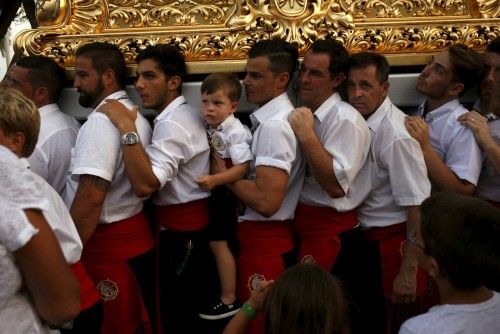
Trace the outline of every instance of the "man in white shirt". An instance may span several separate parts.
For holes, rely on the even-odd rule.
[[[459,123],[456,118],[468,111],[460,103],[458,99],[471,87],[478,82],[482,67],[481,59],[475,51],[461,44],[454,44],[446,51],[436,54],[433,58],[432,62],[425,67],[418,79],[416,89],[427,97],[426,101],[419,107],[419,116],[407,117],[405,124],[411,136],[419,142],[425,159],[429,177],[433,185],[433,189],[452,192],[467,195],[472,195],[476,187],[483,159],[483,155],[470,130]]]
[[[41,117],[41,125],[36,147],[33,153],[28,159],[31,166],[31,170],[39,175],[44,179],[63,197],[71,154],[80,126],[77,120],[70,116],[63,113],[59,108],[57,103],[65,81],[64,69],[48,57],[37,55],[20,58],[9,70],[8,86],[17,89],[34,102],[38,109]]]
[[[474,196],[485,199],[500,207],[500,36],[489,44],[483,58],[485,68],[480,88],[480,108],[477,108],[478,112],[472,111],[460,116],[458,119],[461,123],[471,129],[478,143],[485,153],[485,157]]]
[[[66,204],[70,206],[70,212],[84,245],[82,260],[97,286],[98,291],[104,301],[104,318],[101,333],[131,332],[146,329],[150,326],[143,304],[150,305],[149,309],[151,314],[154,303],[154,259],[152,250],[154,243],[149,224],[143,211],[143,199],[135,195],[126,175],[122,149],[122,143],[128,144],[132,141],[141,142],[146,145],[150,142],[151,130],[148,122],[142,115],[138,115],[136,122],[138,130],[134,138],[120,138],[119,133],[105,114],[93,111],[81,128],[73,151],[66,193]],[[131,108],[132,104],[124,89],[126,72],[124,57],[116,45],[95,42],[81,46],[76,52],[74,85],[80,94],[79,101],[82,106],[96,108],[107,99],[116,99]]]
[[[247,206],[240,218],[237,230],[240,252],[237,262],[239,271],[238,293],[240,300],[246,300],[261,280],[268,280],[277,278],[287,266],[295,262],[290,251],[295,247],[291,224],[302,187],[305,163],[299,149],[297,140],[287,120],[294,107],[285,92],[297,66],[298,52],[295,46],[281,39],[273,39],[256,42],[249,51],[245,69],[246,75],[243,81],[248,102],[257,104],[259,108],[250,115],[254,131],[251,148],[253,156],[248,179],[242,179],[226,186]],[[251,332],[259,332],[259,324],[251,328]],[[217,169],[224,169],[223,163],[217,163]]]
[[[424,159],[418,142],[410,136],[404,125],[406,115],[393,104],[388,96],[390,67],[385,57],[376,53],[363,52],[350,56],[347,89],[349,101],[367,121],[371,133],[370,162],[372,190],[358,210],[358,219],[365,242],[374,244],[376,255],[365,252],[361,255],[366,261],[362,263],[353,261],[352,266],[358,266],[360,271],[367,270],[366,262],[374,262],[379,265],[374,272],[366,272],[366,276],[379,283],[375,290],[364,296],[360,303],[360,311],[361,321],[367,330],[371,328],[375,332],[386,332],[388,327],[392,332],[401,325],[403,311],[398,313],[398,305],[414,302],[417,291],[420,296],[426,288],[426,282],[423,278],[417,288],[417,273],[418,265],[417,250],[414,245],[407,245],[401,254],[401,245],[408,235],[414,234],[419,226],[419,206],[430,194],[430,186]],[[376,310],[376,300],[371,294],[384,297],[386,303],[379,301],[382,306]],[[391,310],[391,314],[386,310],[391,303],[395,305]],[[406,317],[414,315],[405,308]],[[379,319],[372,318],[380,312]],[[359,246],[359,250],[367,248]],[[371,305],[367,310],[365,305]],[[415,312],[419,312],[415,306]]]
[[[156,221],[156,229],[159,236],[159,289],[161,324],[163,331],[171,333],[195,333],[203,330],[198,313],[203,301],[200,295],[205,291],[206,275],[203,269],[207,262],[205,256],[210,253],[204,233],[209,220],[208,201],[209,193],[202,191],[196,183],[196,178],[209,173],[209,158],[210,152],[205,127],[200,113],[188,104],[182,93],[182,84],[186,74],[186,65],[182,53],[174,47],[166,45],[154,45],[140,52],[136,59],[138,63],[136,87],[144,107],[155,110],[158,114],[154,121],[152,144],[144,148],[138,144],[123,145],[123,151],[126,171],[135,193],[141,196],[147,196],[156,191],[152,199]],[[134,122],[135,111],[131,113],[118,101],[111,101],[101,108],[110,118],[122,136],[135,132],[137,128]]]
[[[54,232],[66,260],[80,283],[80,296],[81,304],[79,316],[73,322],[72,329],[76,332],[99,332],[102,316],[102,305],[97,303],[99,299],[93,283],[80,260],[82,252],[82,243],[72,219],[62,199],[50,185],[38,175],[30,171],[29,174],[33,177],[34,183],[48,201],[49,207],[44,213],[45,218]],[[0,115],[0,144],[8,148],[20,158],[23,165],[29,169],[29,162],[25,158],[31,154],[35,148],[40,126],[40,114],[33,104],[22,104],[27,99],[21,100],[14,94],[10,96],[6,94],[5,98],[10,101],[4,101],[5,104]],[[17,105],[11,101],[18,101]]]
[[[295,109],[288,119],[307,161],[307,171],[293,223],[295,231],[301,242],[298,261],[313,261],[324,267],[327,271],[331,270],[340,249],[340,240],[338,235],[353,228],[358,225],[355,209],[366,197],[371,188],[369,165],[365,164],[369,152],[370,142],[370,133],[365,120],[352,106],[342,101],[337,89],[344,80],[349,56],[347,50],[338,42],[331,40],[317,40],[306,54],[299,70],[299,95],[305,107]]]

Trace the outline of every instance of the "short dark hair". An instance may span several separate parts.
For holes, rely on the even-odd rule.
[[[491,52],[500,54],[500,36],[498,36],[489,43],[486,49],[487,52]]]
[[[267,57],[269,60],[270,65],[269,69],[276,75],[286,72],[289,73],[289,83],[293,77],[293,75],[298,66],[298,55],[299,55],[297,47],[290,43],[280,38],[275,38],[270,40],[261,40],[252,45],[248,53],[248,58]]]
[[[388,81],[390,72],[390,66],[387,60],[383,55],[373,52],[361,52],[351,56],[349,60],[349,69],[354,68],[359,69],[366,68],[370,66],[374,66],[376,70],[377,81],[378,80],[381,85]]]
[[[346,73],[348,64],[349,56],[348,52],[341,42],[331,39],[322,39],[314,42],[308,50],[316,54],[323,53],[328,54],[330,59],[329,71],[333,77],[334,76],[340,73]]]
[[[123,54],[117,46],[113,44],[105,42],[93,42],[81,46],[76,50],[75,55],[77,57],[87,57],[91,59],[92,66],[100,76],[106,70],[110,69],[114,72],[117,82],[121,88],[124,88],[126,83],[126,66]]]
[[[64,68],[56,63],[53,59],[40,55],[32,55],[30,56],[22,57],[16,62],[16,66],[27,69],[29,71],[28,78],[30,84],[33,88],[46,87],[48,92],[49,102],[52,103],[56,103],[59,98],[65,82],[65,73]]]
[[[207,76],[203,81],[201,87],[201,93],[212,94],[219,90],[224,90],[224,92],[228,97],[231,102],[239,101],[241,95],[242,89],[241,83],[237,76],[233,73],[214,73]]]
[[[184,57],[179,48],[171,45],[163,44],[147,46],[144,50],[140,51],[136,58],[137,63],[147,59],[151,59],[156,62],[166,77],[178,76],[183,83],[187,74],[187,69]],[[182,83],[179,87],[179,94],[182,90]]]
[[[475,289],[486,283],[493,278],[500,279],[500,210],[484,200],[477,198],[449,193],[435,193],[421,204],[421,230],[426,254],[436,259],[442,273],[456,289]]]
[[[315,264],[307,263],[302,263],[287,269],[276,281],[271,287],[264,303],[265,325],[265,334],[280,334],[284,333],[291,334],[305,333],[324,334],[346,334],[350,332],[350,328],[347,313],[347,305],[340,281],[321,267]]]
[[[451,66],[451,70],[453,75],[453,82],[464,84],[464,88],[460,94],[460,96],[464,95],[470,88],[479,83],[481,74],[482,73],[483,63],[481,56],[477,52],[463,44],[453,44],[449,49],[449,54]]]

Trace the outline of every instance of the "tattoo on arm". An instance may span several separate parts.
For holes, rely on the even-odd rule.
[[[103,192],[107,192],[107,190],[110,184],[110,182],[100,177],[92,175],[89,175],[90,179],[90,183],[97,189]]]

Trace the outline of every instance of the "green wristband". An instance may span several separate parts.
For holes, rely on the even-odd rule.
[[[242,309],[246,316],[251,320],[255,317],[257,313],[249,304],[245,303],[242,305]]]

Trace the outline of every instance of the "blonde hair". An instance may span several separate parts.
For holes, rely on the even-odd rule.
[[[0,88],[0,128],[4,133],[6,135],[12,135],[19,132],[24,133],[25,141],[22,151],[23,157],[27,157],[31,155],[35,148],[38,138],[40,127],[40,117],[39,112],[35,105],[32,101],[16,90],[8,88]]]

